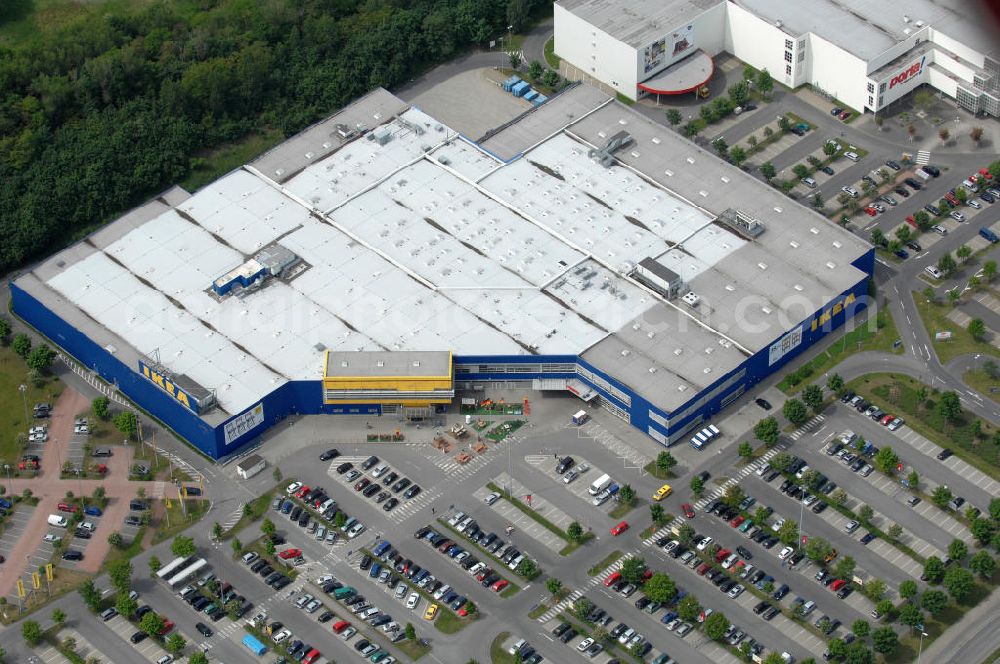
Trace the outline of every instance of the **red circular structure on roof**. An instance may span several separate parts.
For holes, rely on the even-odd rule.
[[[649,80],[638,84],[638,88],[647,92],[656,94],[673,95],[682,94],[695,91],[707,83],[711,78],[714,72],[714,62],[711,56],[699,49],[698,51],[665,69]]]

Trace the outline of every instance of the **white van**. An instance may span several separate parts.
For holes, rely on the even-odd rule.
[[[66,518],[62,516],[54,514],[50,514],[47,519],[48,525],[58,527],[65,528],[68,526],[68,522]]]
[[[607,488],[612,482],[611,477],[607,474],[603,474],[592,483],[588,490],[589,490],[590,495],[595,496],[599,494]]]
[[[858,154],[852,151],[843,152],[843,156],[851,161],[858,162],[860,158]]]
[[[804,185],[810,188],[816,188],[817,184],[815,180],[811,177],[804,177],[801,181]]]
[[[924,269],[926,273],[935,279],[941,279],[943,276],[942,272],[935,266],[926,266]]]

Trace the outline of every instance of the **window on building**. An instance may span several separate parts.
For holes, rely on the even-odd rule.
[[[880,95],[878,99],[878,106],[881,108],[883,106],[884,102],[884,97]]]
[[[874,101],[873,96],[869,95],[868,100],[868,106],[871,107],[873,106]]]
[[[885,92],[887,84],[884,82],[880,84],[879,89],[879,93],[881,94]]]
[[[789,50],[793,49],[793,41],[791,40],[785,40],[785,50]]]
[[[786,65],[786,69],[785,70],[786,76],[791,76],[792,72],[792,66],[790,65]]]
[[[804,49],[805,47],[805,40],[800,40],[798,43],[798,48],[800,49]]]
[[[804,61],[805,57],[805,52],[804,50],[800,50],[798,54],[798,62],[800,63]]]
[[[789,63],[793,61],[792,51],[785,51],[784,56],[785,61]]]
[[[869,94],[870,94],[874,93],[874,84],[870,82],[867,85],[867,90]]]

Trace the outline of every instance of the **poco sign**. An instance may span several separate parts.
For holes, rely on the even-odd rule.
[[[198,413],[199,409],[198,401],[164,375],[152,369],[141,360],[139,362],[139,368],[142,375],[171,396],[177,401],[193,412]]]

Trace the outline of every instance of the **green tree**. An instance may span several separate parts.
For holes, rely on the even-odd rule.
[[[704,626],[704,630],[706,635],[713,640],[717,641],[721,640],[729,624],[728,618],[720,612],[714,612],[705,619]]]
[[[702,611],[701,606],[695,596],[689,594],[680,600],[677,607],[678,615],[683,621],[692,621],[696,619]]]
[[[775,177],[776,173],[776,169],[772,163],[769,160],[760,166],[760,171],[765,180],[769,182]],[[767,133],[770,129],[768,126],[765,130],[765,136]]]
[[[874,649],[881,654],[888,656],[895,652],[898,646],[898,635],[889,625],[875,630],[872,633],[872,641]]]
[[[47,344],[42,344],[33,348],[25,359],[27,366],[31,369],[41,372],[45,372],[49,370],[56,357],[56,353]]]
[[[656,468],[664,473],[670,473],[677,463],[677,461],[669,451],[664,450],[658,453],[656,459]]]
[[[948,546],[948,553],[950,558],[957,562],[961,562],[968,554],[968,546],[961,540],[957,539],[953,539]]]
[[[987,330],[985,324],[981,318],[974,318],[968,323],[967,330],[968,332],[975,340],[980,341],[986,336]]]
[[[658,572],[653,574],[643,587],[643,591],[647,597],[651,600],[662,604],[666,604],[673,600],[677,593],[677,588],[675,582],[666,574]]]
[[[749,87],[745,81],[742,80],[729,87],[728,94],[730,99],[734,105],[741,106],[749,101]]]
[[[149,611],[142,616],[139,623],[139,628],[150,636],[157,636],[164,628],[164,619],[154,611]]]
[[[335,527],[339,529],[343,527],[347,520],[346,514],[342,511],[338,511],[334,518],[334,523]],[[570,524],[571,529],[573,524]],[[572,539],[572,534],[570,534],[570,535]]]
[[[93,579],[87,579],[81,585],[78,590],[79,593],[86,606],[92,611],[96,611],[99,607],[101,602],[101,594],[94,583]]]
[[[975,585],[974,577],[971,572],[957,565],[950,565],[944,573],[943,585],[957,602],[963,602],[971,593]]]
[[[843,555],[838,558],[832,570],[832,574],[837,578],[849,580],[852,578],[856,569],[856,563],[854,558],[849,555]]]
[[[611,643],[613,637],[612,637],[607,629],[601,625],[596,625],[591,632],[591,637],[594,641],[606,646]]]
[[[530,558],[525,557],[517,567],[515,571],[524,578],[531,579],[535,577],[539,571],[536,563]]]
[[[11,346],[15,353],[23,359],[27,358],[31,350],[32,345],[30,337],[27,334],[19,333],[14,336]]]
[[[846,656],[847,652],[847,646],[841,638],[833,638],[828,642],[827,649],[830,660],[837,661],[843,660]]]
[[[103,420],[107,420],[109,416],[110,400],[105,395],[94,399],[91,404],[91,412],[94,417]]]
[[[863,504],[859,509],[858,515],[861,522],[869,525],[874,515],[874,510],[868,504]]]
[[[519,31],[526,26],[532,9],[532,3],[528,0],[507,0],[507,6],[506,11],[507,21],[513,31]]]
[[[546,580],[546,587],[551,595],[557,595],[562,588],[562,583],[558,578],[551,577]]]
[[[112,531],[107,537],[107,541],[112,547],[116,549],[120,549],[124,548],[124,540],[120,532],[116,531]]]
[[[985,550],[981,550],[972,556],[969,561],[969,568],[984,579],[990,579],[996,570],[997,565],[996,561],[990,553]]]
[[[931,496],[933,501],[938,507],[945,508],[953,498],[953,496],[949,488],[943,485],[938,485],[932,492]]]
[[[521,54],[516,51],[509,51],[507,54],[510,67],[515,70],[519,68],[521,64],[522,60]]]
[[[696,497],[700,497],[703,493],[705,488],[704,483],[701,477],[696,475],[697,476],[693,476],[690,482],[690,487],[691,491]]]
[[[792,125],[790,119],[785,115],[783,115],[778,118],[778,124],[779,128],[782,133],[786,133],[791,130]]]
[[[754,433],[755,437],[770,446],[774,445],[778,439],[780,431],[777,421],[774,417],[768,417],[758,421],[754,428]]]
[[[911,579],[907,579],[900,583],[899,590],[899,594],[903,599],[910,600],[916,596],[918,592],[918,587],[915,581]]]
[[[618,499],[620,503],[629,506],[635,506],[637,497],[634,488],[627,484],[623,484],[619,490]]]
[[[751,444],[747,441],[743,441],[739,444],[738,451],[738,455],[745,459],[749,459],[753,454],[753,448]]]
[[[933,615],[938,615],[946,608],[948,601],[947,595],[943,592],[938,590],[927,590],[921,596],[921,607]]]
[[[967,262],[968,258],[972,256],[972,249],[967,245],[964,244],[959,246],[956,250],[956,255],[963,263]]]
[[[5,344],[8,336],[9,336],[12,330],[11,326],[9,322],[6,318],[0,317],[0,343]]]
[[[578,543],[582,541],[584,534],[583,527],[577,522],[575,521],[570,523],[567,529],[567,534],[570,540],[575,543]]]
[[[803,164],[797,164],[791,168],[796,177],[800,179],[804,178],[808,176],[810,172],[808,167]]]
[[[52,613],[52,620],[57,624],[61,625],[65,622],[67,615],[59,608],[55,608]]]
[[[952,275],[957,268],[957,263],[951,255],[946,253],[939,258],[937,265],[938,269],[947,277]]]
[[[820,563],[828,555],[833,551],[833,547],[825,539],[817,537],[810,537],[805,544],[805,555],[815,562]]]
[[[883,598],[887,589],[885,582],[877,578],[873,578],[864,583],[862,591],[866,596],[874,602],[877,602]]]
[[[650,506],[650,515],[653,524],[661,525],[665,520],[665,511],[662,505],[658,503],[652,503]]]
[[[120,412],[113,417],[113,422],[117,430],[131,438],[135,436],[138,430],[138,422],[135,412],[125,410]]]
[[[166,648],[171,654],[178,655],[183,651],[187,644],[187,642],[181,634],[175,632],[166,640]]]
[[[622,578],[629,583],[638,585],[641,581],[646,568],[646,564],[643,558],[631,557],[625,560],[620,570]]]
[[[875,605],[875,609],[878,614],[885,617],[886,621],[891,622],[893,613],[895,612],[895,607],[891,599],[886,598],[878,601]]]
[[[404,629],[404,632],[408,640],[412,641],[416,640],[416,633],[415,628],[412,623],[407,623]]]
[[[875,455],[873,460],[877,468],[883,473],[889,475],[895,474],[900,460],[898,456],[890,446],[883,446]]]
[[[731,162],[738,167],[739,167],[745,162],[748,157],[746,150],[738,145],[734,145],[729,150],[728,157]]]
[[[675,109],[670,109],[666,111],[666,118],[669,124],[675,126],[679,124],[682,120],[682,115],[679,110]]]
[[[822,389],[817,385],[807,385],[803,390],[802,395],[802,399],[805,404],[815,412],[818,413],[822,407],[823,403],[823,394]]]
[[[728,506],[735,508],[746,498],[746,495],[742,488],[737,484],[733,484],[727,488],[722,500]]]
[[[154,555],[149,559],[148,564],[150,570],[150,574],[154,575],[161,569],[162,565],[161,561],[158,557]]]
[[[930,584],[938,584],[942,582],[945,571],[945,567],[943,561],[939,558],[935,556],[931,556],[926,559],[924,567],[923,576]]]
[[[270,519],[265,517],[262,522],[261,526],[261,530],[262,534],[268,537],[272,535],[276,532],[276,528],[274,523]]]
[[[582,620],[586,620],[586,618],[594,608],[593,603],[585,597],[581,597],[574,602],[573,607],[573,615]]]
[[[991,520],[983,517],[977,517],[972,520],[970,526],[970,531],[980,545],[985,546],[989,544],[994,534],[995,528]]]
[[[133,616],[138,607],[137,601],[126,594],[121,594],[117,596],[115,607],[119,614],[128,619]]]
[[[542,76],[545,70],[545,69],[541,62],[537,60],[532,60],[528,66],[528,76],[537,82]]]
[[[39,644],[43,637],[43,633],[39,624],[39,623],[33,620],[26,620],[22,625],[22,635],[25,641],[33,647]]]
[[[273,556],[276,550],[276,545],[272,539],[268,538],[268,539],[264,540],[264,546],[265,552],[269,555]]]
[[[983,276],[988,282],[992,280],[995,276],[997,272],[997,262],[994,260],[986,260],[983,265]]]
[[[861,619],[857,619],[852,622],[851,630],[858,638],[863,638],[870,633],[870,626],[867,620]]]
[[[195,554],[196,550],[193,539],[189,537],[181,535],[176,535],[171,544],[171,550],[174,555],[180,557],[189,557]]]
[[[799,399],[791,398],[785,402],[782,410],[784,415],[792,424],[797,426],[803,424],[808,418],[808,413],[804,404]]]
[[[721,157],[726,157],[728,152],[729,147],[728,143],[721,137],[716,139],[711,143]]]
[[[231,547],[233,551],[234,556],[237,556],[241,554],[243,549],[243,545],[238,538],[233,538],[231,541]]]
[[[757,89],[765,96],[769,96],[773,88],[773,80],[767,69],[765,68],[758,73],[757,80]]]
[[[786,519],[779,528],[777,535],[782,543],[788,546],[793,546],[798,542],[799,532],[798,523],[791,519]]]
[[[562,80],[558,72],[548,68],[544,73],[542,81],[544,85],[554,89],[558,87]]]
[[[693,544],[696,533],[693,527],[687,523],[682,524],[678,530],[678,540],[684,545],[689,547]]]
[[[131,578],[133,571],[133,566],[127,559],[117,561],[111,564],[108,569],[109,577],[111,581],[112,585],[119,594],[128,594],[131,589]]]
[[[200,651],[196,651],[188,657],[188,664],[209,664],[209,660],[206,654]]]

